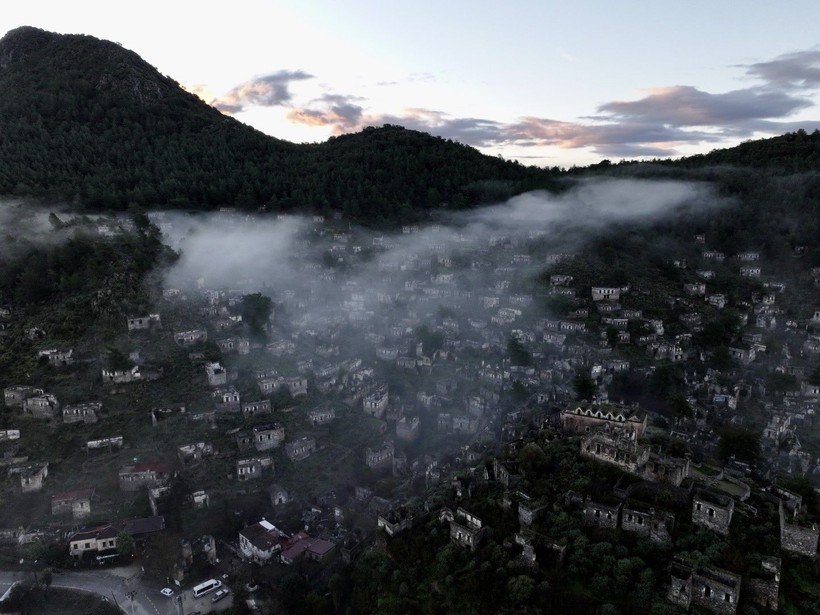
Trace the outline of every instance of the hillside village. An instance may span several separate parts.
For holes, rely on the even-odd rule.
[[[452,543],[474,552],[497,517],[510,530],[493,538],[519,553],[525,568],[551,570],[572,561],[579,546],[567,529],[579,528],[593,540],[607,531],[633,532],[660,546],[667,575],[650,583],[670,603],[724,614],[746,603],[777,610],[780,578],[795,561],[817,557],[818,510],[814,488],[820,478],[820,447],[814,423],[820,394],[820,306],[805,303],[820,288],[820,268],[804,265],[804,247],[796,245],[787,270],[758,250],[724,254],[718,238],[696,233],[664,267],[665,277],[654,286],[643,277],[615,282],[611,271],[596,268],[582,251],[546,252],[542,233],[488,236],[482,245],[432,244],[403,259],[378,259],[398,241],[411,240],[422,228],[406,226],[399,235],[363,233],[315,215],[292,258],[302,282],[291,288],[266,288],[263,280],[237,280],[235,287],[210,285],[207,276],[157,290],[151,308],[124,317],[115,338],[73,346],[10,305],[0,313],[4,340],[28,349],[40,375],[4,382],[2,551],[9,560],[34,553],[58,566],[98,566],[139,556],[158,577],[186,586],[212,575],[217,562],[245,562],[229,568],[237,583],[276,584],[294,565],[310,583],[321,583],[363,554],[423,523],[444,525]],[[776,530],[750,558],[691,557],[701,527],[718,545],[763,524]],[[554,446],[591,475],[545,479],[526,456],[551,456]],[[369,263],[378,279],[350,275]],[[129,223],[101,234],[132,233]],[[158,213],[154,223],[167,233],[170,224]]]

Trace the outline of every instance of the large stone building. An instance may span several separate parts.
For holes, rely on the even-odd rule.
[[[584,403],[573,405],[560,411],[560,419],[562,428],[566,431],[576,433],[584,433],[603,428],[611,430],[616,429],[623,432],[630,432],[639,437],[643,436],[646,430],[647,422],[647,415],[638,409],[615,404],[591,404]]]

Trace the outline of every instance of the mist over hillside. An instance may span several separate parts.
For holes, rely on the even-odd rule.
[[[163,232],[163,239],[179,253],[179,259],[165,274],[165,288],[192,289],[202,287],[237,292],[261,292],[292,308],[290,326],[305,328],[322,323],[355,321],[394,322],[395,311],[421,318],[440,309],[457,310],[460,315],[481,315],[481,295],[531,294],[551,258],[573,253],[604,230],[622,226],[639,227],[666,220],[718,211],[728,200],[717,197],[709,184],[693,182],[590,178],[557,197],[543,192],[527,193],[500,204],[443,217],[437,224],[406,226],[402,232],[380,233],[358,226],[325,223],[324,219],[295,216],[266,216],[228,212],[195,215],[166,211],[150,216]]]

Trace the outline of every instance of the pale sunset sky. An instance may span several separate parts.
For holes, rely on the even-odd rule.
[[[820,0],[778,2],[751,0],[630,1],[468,0],[418,0],[402,3],[366,0],[324,1],[235,0],[218,3],[182,0],[98,1],[29,0],[4,4],[0,13],[0,34],[24,24],[62,33],[81,33],[118,42],[211,104],[269,135],[295,142],[317,142],[371,125],[398,124],[472,145],[485,153],[540,166],[573,166],[611,159],[689,155],[802,128],[810,132],[820,126]]]

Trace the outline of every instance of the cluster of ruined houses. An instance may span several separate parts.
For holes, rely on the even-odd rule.
[[[721,274],[720,254],[704,251],[691,277],[688,262],[675,262],[688,277],[674,306],[682,333],[667,335],[668,323],[621,304],[644,291],[632,285],[579,287],[569,274],[553,273],[547,294],[573,300],[572,310],[557,319],[531,319],[528,309],[539,299],[534,292],[510,291],[516,271],[542,257],[530,255],[526,241],[497,235],[470,253],[471,269],[487,279],[486,287],[461,287],[448,245],[432,245],[429,254],[377,264],[385,285],[349,281],[342,284],[344,314],[308,315],[311,302],[337,275],[304,258],[304,267],[317,275],[307,276],[307,292],[282,291],[281,300],[292,316],[289,334],[270,326],[271,341],[257,350],[241,332],[242,324],[236,308],[241,292],[209,289],[202,280],[193,299],[201,306],[197,322],[183,323],[172,333],[174,343],[190,350],[190,360],[198,362],[213,396],[213,408],[187,413],[183,404],[153,408],[150,419],[156,425],[177,415],[212,422],[223,412],[251,417],[271,415],[271,422],[236,431],[236,481],[243,482],[274,474],[272,450],[279,448],[296,463],[318,450],[316,438],[308,434],[286,442],[284,429],[274,421],[270,396],[283,389],[297,398],[307,394],[309,377],[319,392],[338,395],[382,425],[385,436],[362,451],[365,464],[376,471],[388,467],[398,474],[418,462],[428,478],[439,479],[441,472],[434,459],[407,460],[401,444],[418,440],[425,426],[469,439],[489,432],[496,421],[504,421],[504,436],[515,436],[517,411],[501,416],[500,393],[517,381],[533,392],[538,402],[568,399],[573,375],[584,365],[599,385],[599,401],[606,402],[606,388],[616,374],[634,370],[629,361],[618,356],[618,345],[638,345],[655,361],[673,364],[697,356],[692,340],[715,311],[731,306],[740,313],[743,332],[728,350],[740,364],[770,362],[773,369],[796,377],[799,387],[781,399],[770,399],[772,419],[763,438],[777,448],[812,419],[820,391],[820,383],[809,382],[808,360],[820,354],[820,311],[799,322],[782,316],[783,283],[763,277],[754,252],[736,255],[739,275],[759,276],[766,290],[739,301],[709,290]],[[688,460],[663,457],[640,443],[647,418],[636,411],[604,409],[599,405],[570,407],[565,428],[583,433],[582,453],[646,479],[676,483],[689,472]],[[7,406],[18,402],[27,414],[70,422],[99,420],[102,408],[95,401],[61,408],[56,398],[30,386],[6,389]],[[747,391],[760,385],[738,378],[728,387],[715,371],[686,379],[692,391],[707,387],[709,409],[730,413]],[[166,492],[172,468],[148,462],[120,471],[121,489],[147,489],[155,509]],[[239,392],[231,354],[244,355],[261,350],[266,360],[252,375],[258,389],[246,399]],[[382,371],[395,368],[408,375],[425,377],[414,399],[401,399],[391,392]],[[334,258],[355,264],[363,251],[354,235],[338,229],[328,233]],[[145,380],[150,371],[133,355],[130,369],[102,371],[103,381],[119,384]],[[215,453],[210,442],[189,442],[180,445],[176,453],[184,469]],[[361,348],[349,354],[339,339],[340,328],[355,326],[376,358],[373,362]],[[319,427],[338,419],[339,408],[325,403],[306,411],[307,428]],[[127,318],[127,330],[136,337],[163,327],[158,313]],[[520,367],[501,359],[512,336],[532,353],[532,366]],[[47,474],[47,466],[17,465],[24,489],[40,488]],[[783,331],[792,337],[778,358],[765,357],[767,335]],[[467,511],[454,511],[451,520],[464,537],[481,528]],[[789,452],[790,471],[804,473],[814,467],[797,443]],[[676,435],[690,441],[709,427],[695,416],[692,425],[676,424]],[[74,360],[71,350],[44,350],[41,357],[58,368]],[[417,330],[423,323],[442,339],[434,348],[421,342]],[[212,339],[224,358],[209,362],[198,349]],[[423,305],[452,305],[452,313],[421,317]],[[543,261],[557,269],[574,258],[572,254],[548,254]],[[162,294],[168,302],[189,301],[188,291],[168,288]],[[122,447],[121,436],[88,442],[87,447]],[[587,430],[590,420],[603,418],[613,424],[608,431]],[[588,330],[588,318],[597,314],[602,322],[600,337]],[[394,239],[377,236],[368,249],[389,248]],[[194,506],[207,506],[208,494],[197,491],[192,495]],[[517,508],[537,515],[538,506],[522,500]],[[787,526],[804,527],[789,514],[783,513]]]
[[[509,292],[516,269],[539,258],[527,253],[527,240],[500,236],[489,238],[487,247],[474,249],[472,269],[486,273],[487,288],[462,289],[446,246],[432,247],[429,257],[409,257],[408,262],[379,262],[379,272],[393,282],[379,289],[350,280],[341,285],[344,315],[308,316],[310,300],[325,282],[337,282],[334,271],[318,268],[304,290],[281,292],[283,304],[293,313],[290,336],[276,331],[264,350],[274,358],[270,367],[255,370],[259,396],[247,404],[248,413],[258,411],[265,398],[284,388],[297,398],[307,392],[308,374],[320,392],[339,394],[362,407],[364,412],[385,423],[399,442],[416,441],[427,424],[447,433],[474,436],[488,429],[499,417],[499,393],[517,381],[538,394],[539,401],[565,398],[571,392],[570,377],[585,363],[598,383],[600,400],[606,400],[606,388],[616,374],[634,370],[629,361],[617,357],[619,344],[639,345],[657,362],[677,363],[697,356],[692,339],[716,311],[730,306],[740,313],[745,329],[729,351],[742,363],[752,356],[741,351],[745,344],[758,358],[773,327],[788,327],[799,337],[806,332],[805,321],[796,324],[775,318],[784,286],[775,280],[766,280],[767,291],[730,304],[728,297],[706,291],[723,274],[722,268],[707,269],[716,254],[705,253],[673,306],[684,332],[667,336],[668,321],[645,317],[641,310],[620,305],[644,291],[632,285],[577,287],[571,274],[553,273],[548,293],[572,298],[576,308],[558,320],[528,318],[527,309],[536,300],[535,294]],[[197,294],[208,303],[201,313],[211,319],[208,327],[177,332],[177,344],[193,345],[208,339],[210,329],[223,336],[237,324],[231,308],[239,296],[237,292],[207,289],[202,280]],[[731,385],[715,371],[690,379],[692,394],[707,386],[709,398],[697,400],[709,410],[733,409],[744,394],[758,384],[740,379]],[[231,368],[217,362],[204,365],[214,396],[215,412],[245,412],[246,404],[232,384],[236,375]],[[402,303],[419,303],[444,300],[455,307],[470,305],[467,316],[441,315],[425,321],[443,340],[439,348],[426,347],[415,333],[422,321],[416,311],[396,309]],[[391,396],[386,383],[378,377],[384,366],[395,366],[407,374],[428,376],[413,400]],[[486,351],[488,357],[503,352],[511,335],[533,351],[533,366],[523,368],[510,365],[509,360],[464,360],[467,352]],[[313,232],[332,241],[334,257],[355,263],[361,251],[356,235],[340,229],[330,230],[317,223]],[[376,356],[371,367],[361,352],[345,357],[337,336],[341,325],[357,326]],[[597,312],[605,329],[614,329],[617,343],[591,335],[585,322]],[[703,437],[709,423],[695,420],[677,427],[677,435],[689,440]],[[216,340],[224,354],[248,352],[247,338],[231,336]],[[390,458],[389,446],[372,448],[364,456],[371,468],[385,465]],[[802,382],[803,397],[793,399],[803,417],[817,405],[810,386]],[[735,255],[740,266],[757,267],[760,255],[751,252]],[[556,268],[573,259],[573,254],[550,254],[544,260]],[[391,246],[392,238],[376,237],[369,248],[377,251]],[[167,288],[167,299],[176,300],[186,293]],[[331,419],[326,414],[312,418],[314,426]],[[809,463],[796,444],[792,456]],[[285,356],[290,367],[284,372],[276,360]],[[690,267],[682,258],[675,265],[686,271]],[[380,317],[380,308],[393,312],[389,318]],[[303,266],[310,270],[315,265],[306,258]],[[460,393],[469,387],[470,400]],[[425,276],[435,264],[436,273]],[[781,414],[779,403],[772,414]],[[796,416],[791,425],[802,424]],[[648,376],[652,368],[641,368]]]
[[[799,495],[775,486],[759,489],[724,472],[706,476],[691,468],[689,458],[677,459],[653,453],[641,438],[646,428],[646,415],[636,408],[607,404],[573,404],[563,410],[558,417],[562,433],[579,435],[582,456],[620,469],[629,480],[618,482],[610,493],[591,495],[567,493],[561,505],[563,509],[576,510],[585,526],[636,533],[660,544],[672,545],[677,516],[688,507],[691,524],[723,536],[728,536],[736,508],[744,508],[744,514],[754,513],[755,508],[746,503],[752,492],[779,507],[780,550],[793,555],[816,558],[819,532],[817,524],[805,520],[805,508]],[[667,600],[687,608],[697,606],[716,613],[735,613],[742,589],[753,603],[777,610],[782,560],[776,555],[762,557],[760,568],[744,575],[676,557],[670,562],[667,589]],[[521,477],[517,463],[496,458],[490,467],[483,463],[466,476],[452,480],[456,501],[473,494],[475,479],[496,481],[505,487],[505,495],[499,503],[502,509],[517,513],[520,529],[512,538],[522,549],[521,560],[529,565],[549,565],[563,562],[566,546],[541,534],[532,532],[529,528],[554,504],[542,499],[534,499],[517,487]],[[462,505],[455,510],[446,507],[438,511],[439,521],[448,524],[452,542],[475,551],[487,529],[482,520]],[[378,514],[378,526],[389,536],[397,536],[428,516],[427,511],[395,507]],[[674,495],[670,501],[654,497],[655,491]]]

